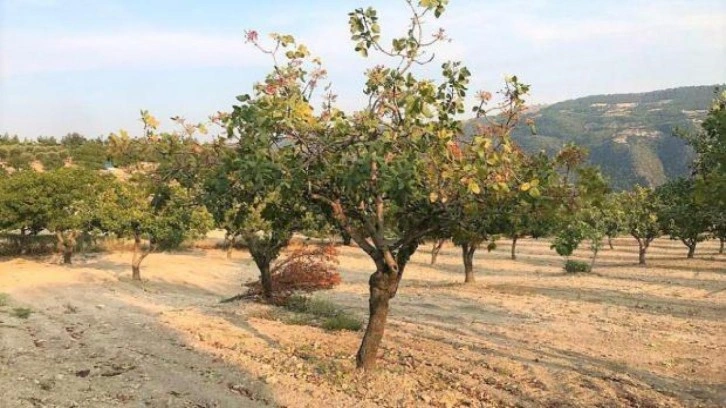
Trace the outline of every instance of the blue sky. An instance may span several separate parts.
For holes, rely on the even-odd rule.
[[[252,84],[267,72],[270,62],[243,41],[244,29],[293,34],[324,60],[341,106],[353,110],[360,102],[364,68],[384,60],[359,58],[352,50],[347,27],[347,11],[370,4],[379,9],[384,33],[398,33],[407,16],[403,1],[368,0],[284,1],[210,0],[206,1],[158,0],[0,0],[0,131],[28,137],[63,134],[74,131],[97,137],[122,128],[139,133],[138,109],[147,109],[163,119],[178,114],[196,122],[219,110],[228,110],[238,94],[250,92]],[[462,60],[473,71],[473,89],[499,90],[505,74],[516,74],[532,87],[532,103],[549,103],[590,94],[636,92],[679,86],[726,83],[726,1],[722,0],[528,0],[452,0],[443,19],[428,21],[432,29],[444,27],[453,41],[436,50],[438,59]]]

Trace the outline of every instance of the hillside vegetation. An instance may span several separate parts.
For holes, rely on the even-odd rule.
[[[653,187],[688,173],[688,166],[693,158],[693,152],[684,141],[673,135],[678,128],[689,132],[701,123],[714,96],[715,85],[676,88],[643,93],[589,96],[546,106],[529,115],[535,120],[537,133],[534,137],[527,127],[518,128],[514,139],[528,152],[545,151],[552,154],[558,151],[564,144],[572,142],[589,150],[591,163],[600,167],[602,171],[610,180],[612,187],[619,190],[628,189],[636,184]]]

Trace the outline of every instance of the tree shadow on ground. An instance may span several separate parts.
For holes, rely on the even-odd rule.
[[[678,318],[715,321],[720,322],[726,314],[726,306],[716,306],[709,302],[659,297],[644,293],[630,294],[615,290],[606,289],[564,288],[547,288],[508,284],[502,284],[488,285],[490,289],[505,293],[517,295],[528,295],[535,294],[559,300],[584,302],[625,307],[644,313],[655,315],[666,315]]]
[[[582,353],[539,344],[535,347],[530,343],[499,333],[475,329],[470,325],[466,327],[438,326],[433,322],[424,322],[427,328],[433,328],[432,333],[424,333],[412,330],[408,327],[392,322],[398,330],[439,342],[444,342],[458,349],[464,348],[481,355],[484,361],[492,355],[528,365],[543,367],[552,372],[571,372],[586,378],[599,378],[609,382],[631,386],[644,390],[652,390],[667,396],[679,399],[717,404],[726,399],[726,387],[703,381],[694,381],[660,375],[619,362],[591,356]],[[520,350],[517,354],[507,350]],[[459,336],[451,336],[452,332]]]

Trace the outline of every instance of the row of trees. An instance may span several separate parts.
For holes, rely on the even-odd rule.
[[[369,279],[369,320],[356,360],[361,369],[373,368],[383,335],[391,300],[396,295],[408,261],[425,239],[452,240],[461,247],[468,282],[474,279],[473,260],[475,251],[485,243],[490,250],[499,235],[513,238],[512,257],[516,256],[516,239],[526,236],[555,236],[552,247],[567,257],[583,242],[588,242],[595,258],[605,238],[627,230],[642,242],[642,258],[652,237],[665,231],[690,243],[690,236],[674,230],[691,205],[713,206],[698,200],[697,190],[706,198],[713,187],[711,172],[686,190],[675,183],[655,193],[640,189],[621,195],[610,195],[608,186],[598,170],[584,166],[585,151],[569,145],[553,158],[543,154],[527,155],[511,140],[511,132],[522,124],[528,86],[509,76],[497,99],[487,92],[478,92],[473,110],[478,125],[466,132],[462,117],[466,110],[470,71],[459,62],[443,62],[438,79],[419,78],[421,67],[434,60],[430,48],[447,39],[442,29],[428,34],[423,20],[443,14],[447,0],[407,1],[412,16],[408,27],[388,45],[383,43],[377,12],[372,8],[352,11],[348,18],[355,50],[365,57],[375,52],[394,61],[390,66],[376,66],[366,71],[365,106],[352,113],[336,107],[336,97],[323,82],[327,74],[320,61],[290,35],[272,34],[269,46],[253,31],[246,32],[247,40],[272,59],[274,69],[227,113],[214,116],[214,123],[224,128],[224,136],[213,143],[199,144],[194,136],[208,127],[175,118],[182,130],[172,133],[157,133],[158,120],[142,110],[143,138],[131,138],[124,131],[109,137],[108,154],[118,162],[135,163],[134,157],[154,157],[154,165],[137,165],[130,180],[121,181],[102,175],[67,168],[47,173],[18,172],[0,181],[0,228],[36,233],[44,229],[54,232],[70,263],[74,237],[81,231],[95,231],[134,239],[133,276],[140,279],[140,263],[150,251],[178,246],[184,239],[203,234],[211,226],[224,229],[230,242],[243,239],[260,271],[263,294],[272,299],[271,265],[296,232],[337,230],[363,250],[376,266]],[[38,196],[52,201],[39,211],[26,210]],[[699,231],[696,242],[717,225],[711,221]],[[642,228],[640,222],[658,222],[652,234]],[[27,195],[20,185],[37,186],[38,194]],[[632,207],[643,213],[633,219]]]

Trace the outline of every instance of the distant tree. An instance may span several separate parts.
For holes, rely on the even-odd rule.
[[[578,247],[582,241],[588,241],[592,255],[590,270],[593,270],[598,255],[603,246],[603,240],[607,232],[606,214],[604,210],[606,196],[609,191],[609,187],[599,170],[591,167],[577,168],[577,181],[573,198],[563,209],[566,213],[562,215],[562,224],[551,246],[561,256],[569,257]]]
[[[639,264],[644,265],[646,262],[646,252],[651,242],[660,235],[661,227],[658,217],[662,210],[659,197],[650,189],[637,186],[631,191],[623,193],[619,195],[619,202],[622,210],[622,228],[637,240],[639,247]]]
[[[700,131],[691,133],[680,132],[679,135],[685,139],[693,148],[697,155],[692,167],[695,179],[694,193],[698,203],[703,205],[704,211],[708,212],[712,225],[710,229],[712,235],[720,241],[719,253],[723,253],[726,239],[726,90],[722,91],[718,87],[715,91],[715,97],[709,109],[707,116],[701,125]]]
[[[61,138],[61,144],[67,147],[76,147],[80,146],[85,143],[86,143],[87,139],[82,135],[76,132],[66,134],[66,135]]]
[[[687,258],[693,258],[697,244],[707,239],[709,230],[713,225],[713,218],[706,204],[697,200],[696,192],[696,184],[694,180],[681,178],[672,180],[656,189],[656,193],[662,204],[658,217],[663,231],[670,235],[671,239],[679,239],[688,249]]]
[[[58,142],[55,137],[51,136],[40,136],[37,138],[37,142],[39,145],[48,146],[57,146]]]
[[[625,219],[625,207],[623,207],[620,195],[612,193],[607,196],[604,205],[604,209],[606,229],[605,233],[606,233],[608,245],[611,250],[614,249],[613,242],[613,238],[617,237],[620,233],[626,231],[624,225]]]
[[[212,163],[209,152],[195,141],[194,136],[197,132],[207,133],[205,125],[188,123],[182,118],[174,118],[182,130],[158,134],[159,121],[147,111],[142,110],[143,136],[133,141],[134,149],[130,150],[125,149],[131,142],[126,131],[110,135],[107,153],[121,162],[133,163],[131,179],[127,183],[116,184],[114,189],[109,191],[103,201],[101,221],[105,229],[113,232],[118,236],[134,239],[134,249],[132,261],[132,279],[141,280],[141,263],[150,254],[156,251],[176,249],[185,241],[204,236],[213,225],[213,218],[205,207],[201,197],[203,177]],[[151,166],[138,162],[138,155],[154,155],[158,161]],[[149,242],[144,248],[143,240]]]
[[[51,172],[43,173],[41,177],[43,191],[50,200],[48,219],[46,228],[56,234],[58,244],[63,256],[63,263],[68,264],[72,263],[72,257],[77,245],[77,240],[81,233],[93,230],[96,224],[100,194],[109,184],[111,179],[107,176],[102,176],[95,172],[79,169],[62,168]]]
[[[27,233],[35,234],[46,228],[49,224],[52,207],[52,203],[47,180],[47,174],[30,171],[19,171],[5,177],[0,178],[0,230],[19,230],[23,235]]]
[[[204,236],[211,226],[211,218],[204,208],[196,203],[195,198],[190,195],[190,191],[174,184],[162,185],[146,183],[139,184],[132,182],[116,182],[102,194],[98,217],[103,228],[123,238],[131,238],[134,242],[131,266],[133,280],[141,280],[141,263],[150,254],[156,251],[178,249],[183,242]],[[143,246],[143,240],[147,240],[147,245]]]

